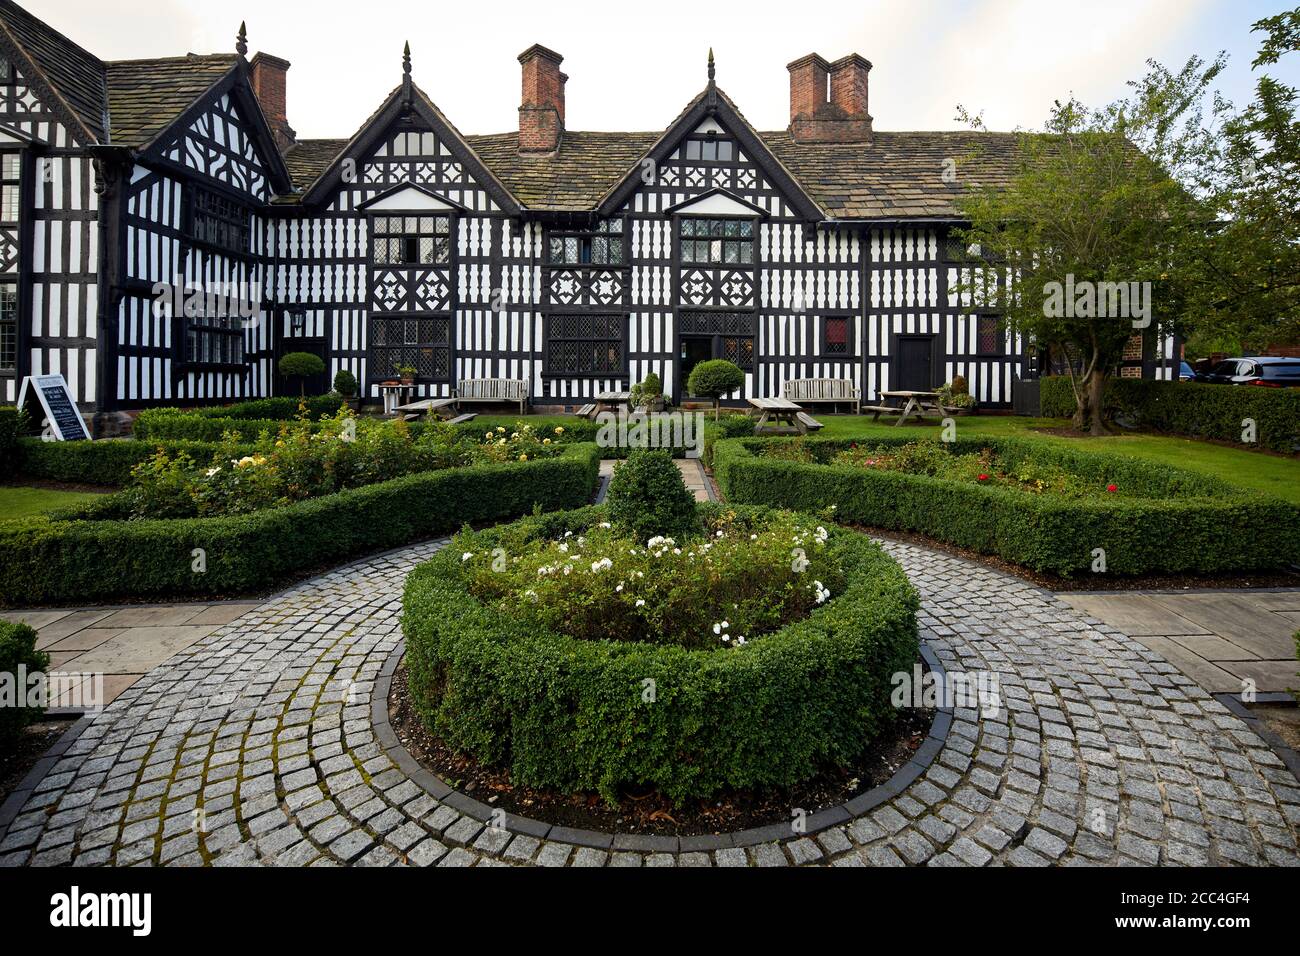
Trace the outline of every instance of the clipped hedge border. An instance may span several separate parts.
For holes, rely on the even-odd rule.
[[[222,446],[216,443],[182,441],[113,439],[93,441],[49,442],[36,438],[21,438],[18,444],[19,470],[27,477],[56,481],[97,485],[120,486],[128,483],[133,467],[153,456],[160,449],[173,456],[183,452],[199,463],[208,463]]]
[[[560,458],[486,465],[423,473],[249,514],[230,517],[123,521],[118,495],[48,517],[0,522],[0,604],[83,603],[89,599],[181,595],[225,595],[260,592],[290,576],[361,554],[380,551],[452,531],[465,524],[509,519],[541,509],[574,508],[588,501],[596,485],[600,457],[595,446],[585,444],[569,447]],[[206,572],[192,571],[194,549],[206,552]]]
[[[1201,383],[1111,378],[1106,383],[1103,401],[1108,412],[1123,419],[1127,424],[1169,434],[1229,442],[1246,449],[1264,449],[1286,454],[1300,451],[1300,388],[1276,388],[1218,385]],[[1068,377],[1054,376],[1040,379],[1041,416],[1068,419],[1074,414],[1076,403]],[[1242,443],[1243,420],[1250,418],[1257,423],[1257,443]]]
[[[1082,501],[896,472],[786,461],[755,455],[762,443],[744,440],[720,442],[715,452],[715,474],[720,488],[729,501],[815,511],[834,505],[839,520],[892,530],[914,532],[1035,570],[1066,576],[1091,572],[1096,547],[1105,549],[1107,573],[1122,575],[1165,573],[1214,573],[1273,569],[1300,562],[1300,507],[1233,486],[1217,479],[1105,453],[1083,452],[1025,439],[966,438],[953,443],[953,452],[966,453],[990,447],[1013,461],[1028,455],[1097,479],[1183,498]],[[808,439],[828,450],[849,446],[848,440]],[[908,437],[870,439],[884,445],[907,443]]]
[[[507,611],[480,602],[469,593],[460,556],[448,547],[408,576],[402,604],[412,702],[430,729],[452,747],[487,765],[506,766],[517,783],[574,792],[597,791],[613,802],[621,787],[654,785],[674,801],[712,795],[722,789],[794,785],[828,764],[848,764],[892,719],[891,674],[910,670],[918,656],[917,597],[901,567],[866,537],[838,528],[830,537],[847,571],[846,589],[808,617],[740,648],[703,651],[665,645],[583,640],[522,624]],[[489,541],[578,533],[606,517],[604,506],[526,520],[489,533]],[[656,701],[642,701],[645,679],[655,680]]]

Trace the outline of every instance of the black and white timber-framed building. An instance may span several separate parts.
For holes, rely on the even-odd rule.
[[[0,0],[0,403],[12,402],[25,375],[62,373],[83,409],[108,414],[159,405],[197,406],[298,390],[276,378],[274,362],[285,351],[312,351],[327,362],[318,391],[343,367],[355,372],[367,401],[403,366],[415,367],[420,395],[443,396],[463,378],[524,378],[535,407],[567,407],[658,373],[670,398],[681,401],[687,371],[697,360],[723,356],[746,369],[743,397],[777,395],[788,378],[853,378],[868,402],[883,388],[929,388],[961,374],[983,406],[1009,406],[1014,382],[1030,368],[1029,349],[953,292],[965,255],[948,231],[959,222],[954,200],[963,184],[1004,182],[1014,168],[1015,134],[875,131],[867,107],[869,62],[854,54],[831,63],[812,53],[790,64],[791,122],[786,130],[758,133],[716,83],[711,54],[706,86],[664,131],[644,134],[566,130],[563,58],[540,45],[523,52],[519,130],[493,135],[462,135],[412,78],[408,49],[397,88],[349,139],[298,141],[286,118],[286,61],[260,52],[249,60],[242,26],[234,53],[104,62],[11,2]],[[1171,339],[1136,339],[1124,373],[1167,378],[1175,364]]]

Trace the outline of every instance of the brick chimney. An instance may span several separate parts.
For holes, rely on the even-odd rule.
[[[860,56],[852,53],[830,64],[814,52],[788,64],[790,76],[790,133],[797,143],[867,143],[871,140],[872,118],[868,112],[868,76],[872,64]]]
[[[565,87],[568,77],[558,69],[563,60],[561,55],[536,43],[518,57],[522,67],[522,103],[519,109],[519,151],[526,153],[549,153],[558,149],[563,134],[565,118]]]
[[[291,64],[285,60],[259,51],[250,62],[250,81],[255,95],[274,135],[277,145],[283,150],[295,142],[296,134],[287,121],[286,76]]]

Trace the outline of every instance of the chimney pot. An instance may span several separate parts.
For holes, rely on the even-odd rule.
[[[796,143],[865,143],[871,140],[872,120],[867,110],[870,62],[855,53],[829,63],[815,52],[788,64],[791,88],[790,99],[790,133]]]
[[[273,133],[276,143],[282,151],[295,143],[296,134],[287,121],[287,72],[291,64],[286,60],[259,51],[250,62],[250,82],[254,93]]]

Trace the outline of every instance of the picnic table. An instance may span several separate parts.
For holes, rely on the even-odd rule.
[[[920,419],[932,416],[942,417],[944,413],[937,392],[931,391],[899,390],[880,391],[880,396],[885,399],[895,399],[903,404],[897,405],[864,406],[863,410],[873,412],[873,421],[878,421],[881,415],[896,415],[895,426],[903,425],[909,418],[915,417]]]
[[[792,431],[802,434],[820,429],[823,425],[811,417],[797,404],[785,398],[748,398],[748,402],[751,407],[751,415],[757,412],[759,416],[755,428],[755,434],[770,433],[788,433]],[[769,419],[774,419],[778,424],[768,426]]]
[[[394,413],[410,415],[427,414],[432,415],[441,413],[445,409],[454,409],[458,399],[452,398],[432,398],[409,403],[397,406],[393,409]]]
[[[630,403],[631,391],[609,391],[596,394],[597,415],[600,411],[612,411],[616,412],[622,407]]]

